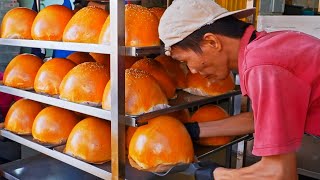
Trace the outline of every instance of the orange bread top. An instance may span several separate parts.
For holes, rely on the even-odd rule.
[[[100,164],[111,160],[111,126],[110,122],[93,117],[89,117],[79,122],[72,130],[67,141],[66,147],[64,152],[70,155],[90,163]]]
[[[131,139],[129,147],[129,158],[130,164],[134,167],[139,169],[144,170],[155,172],[161,172],[165,171],[171,167],[180,164],[185,163],[189,163],[193,162],[194,156],[194,151],[192,142],[190,137],[187,131],[182,123],[178,120],[172,117],[168,116],[160,116],[153,119],[148,120],[148,124],[140,127],[136,130]]]
[[[134,46],[138,47],[149,46],[156,46],[160,45],[160,41],[158,31],[159,20],[154,14],[149,11],[149,9],[139,5],[131,4],[127,4],[125,7],[125,46]],[[110,18],[109,16],[104,24],[99,38],[99,44],[107,44],[111,42],[110,37]]]
[[[61,41],[64,30],[67,24],[73,15],[73,11],[66,7],[62,5],[50,5],[41,10],[36,17],[32,25],[32,27],[31,34],[33,39],[38,40],[59,41]]]
[[[32,54],[20,54],[13,58],[8,65],[5,70],[3,79],[4,85],[17,88],[30,90],[34,88],[34,81],[37,73],[41,66],[42,66],[43,62],[40,58]]]
[[[85,7],[79,10],[71,19],[68,23],[64,31],[63,36],[63,41],[66,42],[70,42],[91,43],[98,43],[100,32],[105,21],[108,16],[108,12],[107,12],[101,8],[89,6],[91,7]]]
[[[7,12],[3,18],[1,26],[1,38],[23,39],[32,39],[31,32],[31,28],[34,20],[37,14],[36,12],[30,9],[23,7],[17,7]]]

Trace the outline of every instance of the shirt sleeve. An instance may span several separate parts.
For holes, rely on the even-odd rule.
[[[259,65],[246,70],[244,74],[245,85],[248,95],[252,101],[252,107],[254,115],[254,124],[255,128],[253,154],[259,156],[266,156],[283,154],[296,151],[300,146],[304,130],[304,125],[306,120],[311,89],[310,85],[304,82],[287,69],[276,65]]]

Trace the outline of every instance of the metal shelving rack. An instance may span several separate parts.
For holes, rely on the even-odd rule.
[[[191,95],[182,91],[178,92],[178,99],[170,101],[171,107],[166,109],[137,116],[126,116],[124,105],[124,80],[124,62],[123,55],[134,56],[143,56],[153,54],[160,54],[162,47],[145,47],[141,48],[135,47],[124,47],[124,9],[125,5],[123,0],[110,1],[110,11],[112,35],[111,43],[107,45],[78,43],[56,42],[49,41],[29,40],[5,39],[0,38],[0,44],[3,45],[42,48],[68,50],[109,54],[111,59],[111,68],[110,72],[111,76],[111,111],[104,110],[99,107],[91,107],[66,101],[56,98],[38,94],[32,91],[27,91],[5,86],[0,83],[0,92],[6,93],[26,98],[47,104],[86,114],[107,120],[111,120],[111,134],[112,156],[111,162],[98,166],[87,163],[69,156],[65,154],[61,151],[61,147],[50,147],[39,144],[33,141],[31,137],[17,135],[0,128],[0,135],[24,145],[44,154],[96,176],[105,179],[125,179],[126,173],[130,174],[135,173],[141,175],[150,176],[150,173],[143,172],[133,169],[126,164],[125,141],[125,125],[136,126],[140,125],[139,120],[151,118],[163,114],[194,106],[205,104],[219,100],[229,98],[231,103],[235,100],[233,97],[241,93],[239,87],[234,91],[215,97],[202,97]],[[249,134],[234,140],[225,146],[209,148],[199,148],[196,152],[198,158],[202,158],[223,148],[251,138]],[[38,8],[41,1],[37,1]],[[168,5],[172,2],[168,0]]]

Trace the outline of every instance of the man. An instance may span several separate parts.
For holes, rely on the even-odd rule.
[[[175,59],[186,63],[192,73],[199,73],[213,82],[224,79],[229,75],[230,70],[235,70],[239,72],[242,94],[251,97],[253,113],[245,113],[219,121],[189,124],[186,126],[191,136],[195,140],[201,137],[205,137],[229,135],[237,135],[254,132],[254,142],[253,155],[262,156],[262,160],[251,166],[239,169],[230,169],[214,166],[209,169],[202,169],[202,174],[207,172],[207,178],[224,179],[297,179],[295,152],[300,146],[304,132],[319,136],[320,130],[320,39],[298,32],[285,31],[272,33],[256,32],[253,26],[237,19],[245,17],[253,13],[254,9],[249,9],[233,12],[229,12],[211,0],[175,0],[168,8],[160,20],[159,29],[160,38],[165,44],[166,54],[171,56]]]

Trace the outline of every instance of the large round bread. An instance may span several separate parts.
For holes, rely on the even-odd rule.
[[[225,110],[218,106],[214,105],[207,105],[198,109],[192,116],[189,122],[204,122],[220,120],[225,118],[229,117],[228,113]],[[223,145],[230,142],[231,141],[233,137],[229,136],[221,136],[217,137],[201,138],[199,138],[201,139],[197,142],[202,145],[212,146],[216,146]]]
[[[89,54],[94,58],[95,61],[105,65],[108,67],[110,67],[110,55],[108,54],[92,53]],[[130,56],[124,56],[125,65],[125,69],[127,69],[131,67],[135,62],[141,59],[142,58]]]
[[[143,70],[135,69],[130,68],[125,71],[125,113],[132,115],[136,115],[152,111],[155,109],[166,107],[168,103],[167,99],[165,95],[156,81],[152,76]],[[105,88],[103,96],[102,107],[104,109],[111,110],[111,81],[109,81]]]
[[[44,63],[39,70],[35,78],[34,84],[34,88],[36,92],[41,93],[52,95],[58,95],[59,93],[59,87],[62,81],[65,76],[70,70],[76,66],[77,65],[73,62],[67,59],[61,58],[54,58]]]
[[[157,7],[151,7],[153,8],[149,8],[150,13],[151,12],[160,20],[162,16],[165,11],[165,8]]]
[[[71,111],[53,106],[49,106],[42,110],[36,117],[33,124],[32,129],[32,135],[34,139],[42,143],[49,144],[57,145],[60,144],[65,143],[70,133],[74,126],[78,123],[78,119],[75,113]]]
[[[150,74],[156,79],[164,93],[166,94],[167,98],[171,99],[175,97],[176,95],[176,88],[175,84],[173,80],[169,75],[168,73],[161,64],[157,61],[150,59],[144,58],[134,63],[131,67],[132,68],[144,70]]]
[[[60,94],[60,98],[73,102],[90,105],[97,106],[101,105],[104,89],[110,78],[109,72],[109,68],[96,62],[87,62],[80,64],[75,67],[70,71],[67,74],[62,81],[59,88]]]
[[[85,161],[91,163],[100,164],[111,160],[111,127],[110,122],[93,117],[89,117],[81,121],[73,128],[67,141],[66,146],[64,150],[65,153]]]
[[[20,99],[11,106],[5,118],[4,127],[8,130],[18,134],[24,135],[31,134],[32,132],[32,127],[34,120],[38,114],[43,108],[42,104],[31,100],[25,99]]]
[[[158,26],[159,22],[158,18],[145,7],[139,5],[131,4],[127,4],[125,7],[125,46],[133,46],[137,47],[150,46],[156,46],[160,45],[160,41],[158,31]],[[99,44],[108,44],[111,42],[110,37],[111,36],[110,17],[108,17],[102,28],[99,39]]]
[[[34,88],[34,81],[37,73],[41,66],[42,66],[43,62],[40,58],[34,55],[30,54],[20,54],[13,58],[5,69],[3,81],[4,85],[17,88],[23,89],[30,90]]]
[[[33,39],[38,40],[59,41],[63,40],[62,39],[63,33],[66,26],[69,21],[72,17],[74,12],[70,9],[62,5],[58,5],[56,4],[54,5],[50,5],[41,10],[37,15],[33,22],[32,27],[31,34]]]
[[[66,57],[66,59],[68,59],[72,61],[77,64],[80,64],[86,62],[95,62],[94,58],[88,53],[84,52],[75,52],[71,54]]]
[[[127,128],[126,131],[126,140],[125,138],[126,142],[126,150],[130,149],[129,148],[129,145],[132,138],[132,137],[137,129],[137,127],[131,127],[131,126]]]
[[[7,12],[3,18],[1,26],[1,38],[22,39],[32,39],[31,32],[31,30],[32,24],[37,14],[36,12],[30,9],[23,7],[17,7]]]
[[[211,83],[209,80],[198,73],[194,74],[190,73],[188,73],[187,78],[187,86],[188,87],[183,90],[186,91],[192,94],[202,96],[215,96],[220,95],[229,91],[233,90],[235,87],[234,79],[231,73],[230,74],[226,79],[219,81],[218,81]]]
[[[129,161],[132,166],[140,170],[152,171],[153,172],[163,172],[169,169],[169,168],[178,164],[185,164],[193,162],[194,156],[193,144],[189,135],[183,124],[178,120],[172,117],[168,116],[160,116],[153,119],[149,120],[147,125],[142,126],[137,129],[132,137],[129,147]]]
[[[190,114],[189,110],[188,109],[185,109],[177,111],[170,113],[169,113],[165,115],[173,117],[179,120],[183,123],[185,123],[189,122],[191,117]]]
[[[91,7],[85,7],[79,10],[71,19],[68,23],[64,31],[63,36],[63,41],[66,42],[70,42],[91,43],[98,43],[100,33],[103,25],[105,21],[108,16],[108,12],[107,12],[101,8],[89,6]]]
[[[167,71],[170,76],[175,82],[178,89],[182,89],[187,87],[187,78],[188,70],[185,64],[182,63],[176,60],[175,60],[169,56],[164,55],[160,55],[156,57],[155,60],[161,63],[161,64]]]

